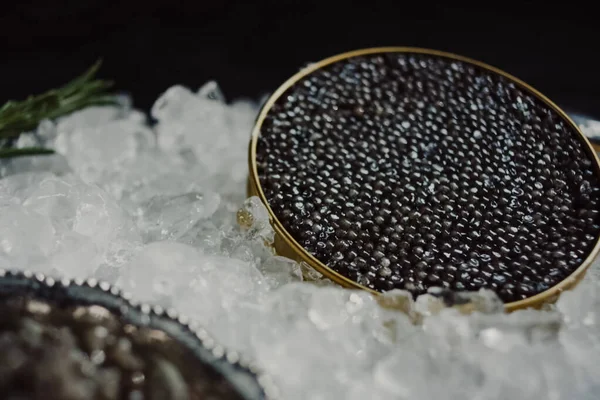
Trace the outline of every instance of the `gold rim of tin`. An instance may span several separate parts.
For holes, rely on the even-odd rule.
[[[256,153],[257,141],[264,121],[274,103],[290,88],[297,82],[319,69],[342,60],[358,56],[382,53],[413,53],[437,56],[468,63],[502,76],[513,82],[536,97],[560,115],[580,136],[586,147],[586,151],[595,161],[596,176],[600,177],[600,161],[592,144],[570,117],[553,102],[534,88],[517,78],[497,68],[473,59],[442,51],[412,47],[377,47],[357,50],[339,54],[309,65],[301,70],[281,85],[266,101],[257,118],[252,133],[249,149],[249,163],[248,194],[258,196],[268,210],[270,220],[276,234],[275,247],[279,254],[305,262],[319,272],[336,283],[349,288],[361,289],[377,295],[382,294],[366,287],[340,274],[327,266],[303,248],[287,231],[275,215],[268,202],[259,181],[256,159]],[[580,281],[600,250],[600,234],[593,248],[581,265],[566,278],[552,287],[534,296],[521,300],[505,304],[505,310],[510,311],[526,308],[535,308],[556,300],[560,293],[571,288]]]

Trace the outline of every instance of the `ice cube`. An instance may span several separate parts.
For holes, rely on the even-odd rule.
[[[182,117],[189,103],[193,103],[196,99],[196,96],[186,87],[179,85],[175,85],[166,90],[155,102],[151,110],[151,116],[157,120],[176,120]]]
[[[39,183],[37,188],[29,193],[23,203],[26,208],[49,218],[57,229],[71,231],[75,234],[89,238],[101,256],[101,261],[113,265],[118,265],[127,261],[129,250],[138,245],[141,241],[135,225],[131,219],[108,194],[95,185],[88,185],[72,175],[61,177],[48,176]],[[96,259],[90,256],[89,263],[94,263]],[[67,248],[76,249],[71,247],[67,244]],[[94,265],[90,270],[98,265]]]
[[[600,314],[598,310],[598,306],[600,302],[599,289],[598,282],[589,282],[584,280],[573,289],[562,293],[556,304],[557,309],[562,313],[566,324],[571,328],[588,327],[600,326]]]
[[[53,252],[55,245],[55,230],[49,218],[31,211],[26,208],[19,205],[0,206],[0,253],[7,257],[11,262],[13,269],[29,269],[33,263],[37,263],[44,259]]]
[[[71,169],[66,158],[59,154],[51,154],[47,155],[42,155],[34,157],[21,157],[9,160],[5,165],[4,171],[2,171],[2,176],[9,176],[14,174],[18,174],[30,172],[35,172],[39,173],[50,172],[58,175],[62,175],[70,173]]]
[[[201,250],[206,254],[219,255],[221,252],[223,235],[222,228],[216,224],[211,220],[207,221],[204,221],[195,225],[182,236],[180,237],[178,241],[195,247]]]
[[[78,185],[83,185],[72,174],[63,178],[50,175],[47,175],[38,181],[36,186],[31,187],[29,192],[23,200],[23,205],[29,209],[52,219],[57,225],[62,226],[66,229],[72,229],[76,217],[77,203],[79,199]]]
[[[487,289],[481,289],[476,292],[455,292],[447,289],[439,288],[430,288],[427,294],[418,297],[415,306],[416,311],[424,316],[435,315],[445,308],[452,307],[463,313],[470,313],[475,311],[485,313],[500,313],[504,312],[504,304],[495,292]]]
[[[413,398],[418,394],[428,396],[431,383],[427,377],[432,375],[433,367],[429,358],[421,353],[404,349],[401,355],[396,352],[393,353],[377,364],[374,370],[374,374],[375,384],[381,389],[386,391],[390,397],[399,398]]]
[[[368,386],[372,392],[376,389],[370,380],[374,363],[388,352],[393,340],[393,327],[398,321],[397,330],[404,330],[399,326],[404,323],[412,336],[415,329],[404,314],[395,312],[391,313],[379,307],[374,297],[365,292],[352,291],[336,287],[320,287],[298,283],[290,283],[271,293],[265,300],[261,309],[260,320],[252,325],[252,348],[260,362],[279,378],[284,392],[300,398],[320,397],[327,398],[350,398],[356,386]],[[325,376],[311,372],[312,367],[317,364],[333,373]]]
[[[199,97],[204,97],[208,99],[225,103],[225,98],[217,82],[215,81],[210,81],[206,83],[201,87],[200,87],[197,93]]]
[[[216,321],[241,304],[241,300],[262,290],[260,286],[261,276],[254,266],[239,260],[202,254],[192,247],[180,243],[164,241],[149,244],[142,249],[130,263],[124,267],[120,282],[123,288],[132,292],[140,300],[157,302],[166,307],[174,305],[183,313],[194,316],[200,321]]]
[[[252,263],[221,256],[203,255],[199,259],[197,272],[188,283],[188,290],[177,293],[173,300],[177,308],[187,315],[193,316],[216,336],[225,343],[240,345],[247,343],[250,339],[248,330],[252,324],[256,323],[260,300],[266,293],[266,289],[261,285],[262,277],[260,273]]]
[[[199,255],[195,249],[186,245],[173,242],[157,242],[146,245],[127,265],[123,266],[119,280],[119,285],[125,290],[135,294],[137,299],[148,302],[152,301],[165,306],[170,306],[172,294],[184,290],[189,286],[189,282],[196,274]]]
[[[155,195],[175,195],[202,189],[191,175],[197,172],[193,168],[188,172],[188,167],[179,158],[171,157],[156,149],[149,149],[130,161],[123,164],[122,168],[116,169],[104,174],[97,184],[112,195],[116,199],[122,201],[121,205],[129,210],[134,211],[140,203],[147,201]]]
[[[115,120],[119,119],[123,116],[124,111],[121,107],[109,106],[91,106],[75,112],[63,117],[59,118],[56,124],[56,129],[59,134],[64,133],[68,133],[76,131],[76,130],[102,126]]]
[[[38,147],[42,146],[42,142],[35,133],[29,132],[23,132],[17,139],[14,145],[17,148],[23,148]]]
[[[41,182],[53,176],[50,172],[25,172],[12,175],[0,180],[0,200],[7,203],[20,204],[30,196],[30,193],[36,191]]]
[[[12,175],[30,172],[45,173],[51,172],[57,175],[62,175],[71,172],[67,159],[60,154],[55,153],[24,157],[17,157],[5,159],[0,163],[0,177],[8,177]],[[54,124],[48,120],[44,120],[39,124],[37,132],[22,133],[15,145],[16,148],[31,147],[41,147],[49,149],[53,149],[53,142],[55,131]]]
[[[56,137],[57,133],[57,127],[53,120],[45,119],[40,122],[36,130],[36,134],[43,144],[46,145],[52,142]]]
[[[58,234],[56,238],[57,244],[56,248],[48,258],[40,263],[42,265],[35,265],[32,269],[37,270],[47,269],[55,275],[65,277],[86,279],[92,277],[97,268],[103,261],[103,255],[91,238],[72,231],[66,231]]]
[[[116,119],[97,126],[81,127],[71,132],[61,132],[56,142],[57,151],[66,157],[72,169],[76,171],[85,182],[98,182],[106,171],[110,171],[133,159],[141,150],[153,147],[155,139],[154,134],[149,128],[137,122],[129,120]]]
[[[218,194],[209,192],[205,193],[193,192],[175,196],[155,196],[147,203],[140,207],[140,211],[141,215],[139,219],[138,226],[146,242],[165,240],[175,240],[180,238],[186,233],[197,223],[201,220],[209,219],[219,206],[220,197]]]
[[[269,258],[259,266],[260,272],[264,275],[266,284],[271,288],[275,289],[289,283],[300,281],[302,280],[302,272],[299,263],[291,259],[279,256],[274,256]]]
[[[189,89],[179,86],[168,89],[153,106],[152,116],[158,120],[156,128],[160,148],[168,152],[178,154],[191,153],[198,164],[202,166],[209,176],[221,176],[226,184],[241,182],[245,179],[247,169],[245,157],[248,131],[257,112],[256,104],[251,102],[236,102],[229,106],[220,101],[211,100],[210,96],[219,97],[210,82],[200,90],[200,95],[194,95]]]
[[[274,232],[270,224],[270,219],[267,209],[258,197],[254,196],[247,199],[238,212],[237,215],[238,222],[242,228],[247,230],[249,237],[259,237],[269,244],[274,242]]]
[[[393,289],[395,290],[388,291],[384,293],[378,298],[379,304],[383,307],[403,312],[412,318],[416,317],[415,316],[414,303],[413,295],[409,292],[404,290],[397,289]]]
[[[585,275],[586,281],[591,281],[596,283],[600,283],[600,257],[596,257],[590,266]]]

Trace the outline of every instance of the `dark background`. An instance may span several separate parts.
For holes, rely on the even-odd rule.
[[[82,71],[100,56],[105,60],[100,76],[116,80],[118,89],[133,93],[136,106],[147,109],[163,90],[177,82],[196,88],[209,79],[217,79],[228,98],[243,96],[255,97],[273,90],[302,65],[343,51],[372,46],[417,46],[441,49],[472,57],[504,69],[529,83],[566,108],[600,116],[600,68],[596,60],[600,51],[600,36],[592,6],[580,6],[574,3],[547,4],[542,2],[494,3],[495,7],[485,2],[470,4],[425,1],[395,2],[378,0],[346,2],[310,1],[234,2],[228,0],[166,1],[67,0],[61,1],[24,0],[3,4],[0,13],[0,100],[17,99],[60,85]]]

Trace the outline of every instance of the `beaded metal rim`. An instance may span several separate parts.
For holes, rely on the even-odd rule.
[[[600,177],[600,161],[591,143],[569,116],[554,103],[538,91],[519,79],[499,69],[484,63],[465,57],[446,52],[428,49],[408,47],[381,47],[357,50],[340,54],[309,65],[293,76],[280,86],[266,101],[257,118],[252,133],[249,149],[249,172],[247,191],[250,196],[258,196],[268,210],[271,223],[276,233],[275,248],[279,254],[305,262],[331,280],[345,287],[365,290],[376,295],[380,293],[364,286],[340,274],[327,266],[303,248],[282,225],[275,215],[267,200],[259,181],[256,157],[257,145],[262,125],[272,106],[283,94],[297,82],[319,69],[342,60],[358,56],[382,53],[416,53],[442,57],[471,64],[501,76],[516,84],[540,100],[547,106],[556,112],[575,131],[579,134],[581,140],[585,145],[585,149],[595,162],[596,175]],[[581,265],[566,278],[552,287],[540,293],[525,299],[504,304],[507,311],[540,306],[555,301],[562,291],[570,289],[580,281],[600,250],[600,234],[593,248]]]
[[[122,314],[137,313],[143,322],[139,325],[154,327],[161,330],[159,320],[166,321],[176,324],[181,330],[185,348],[199,347],[209,352],[212,357],[216,362],[228,365],[241,372],[236,373],[255,378],[261,398],[268,400],[279,400],[278,390],[269,375],[265,374],[257,364],[234,351],[226,349],[215,340],[207,331],[191,321],[187,316],[180,314],[173,308],[165,309],[160,306],[152,306],[146,303],[141,303],[133,300],[131,295],[106,282],[98,281],[94,279],[67,279],[57,280],[40,273],[35,274],[30,271],[16,271],[0,269],[0,292],[7,292],[12,289],[11,293],[15,292],[20,293],[30,291],[42,297],[50,290],[59,286],[64,289],[78,289],[85,288],[98,291],[97,293],[107,295],[120,304],[119,310]],[[99,295],[84,302],[106,307]],[[81,302],[86,293],[80,293],[78,299],[71,299],[74,303]],[[242,397],[247,398],[247,396],[235,383],[236,390]],[[217,368],[228,379],[227,373]],[[175,341],[180,341],[181,337],[173,337]]]

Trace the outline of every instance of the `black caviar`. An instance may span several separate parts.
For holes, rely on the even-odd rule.
[[[440,56],[415,53],[384,53],[344,59],[317,70],[300,80],[277,99],[264,120],[257,146],[257,163],[260,182],[272,210],[286,229],[306,250],[337,272],[377,292],[400,288],[419,295],[432,286],[460,290],[494,289],[506,303],[524,299],[554,286],[574,271],[589,254],[597,240],[600,229],[599,188],[595,162],[576,130],[556,111],[511,80],[476,65]]]
[[[9,399],[48,400],[241,400],[242,398],[226,379],[210,366],[195,359],[193,355],[162,331],[146,327],[139,327],[124,323],[106,309],[97,305],[62,307],[48,301],[27,296],[9,298],[0,304],[0,397]]]

